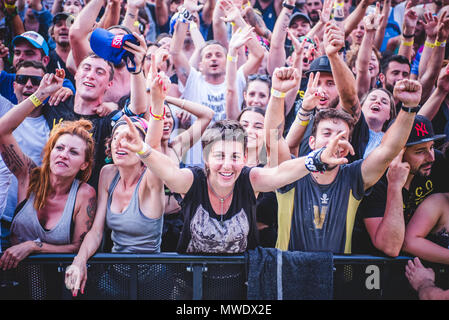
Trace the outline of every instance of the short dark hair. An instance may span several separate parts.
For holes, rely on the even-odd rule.
[[[216,122],[204,132],[201,140],[202,144],[204,158],[207,159],[209,155],[211,147],[215,142],[222,141],[232,141],[241,142],[243,145],[243,149],[246,154],[247,147],[247,139],[248,139],[246,131],[242,125],[238,121],[234,120],[222,120]]]
[[[46,67],[44,65],[41,61],[36,61],[26,60],[22,60],[24,61],[20,61],[15,68],[15,72],[19,71],[22,68],[27,68],[31,67],[36,69],[40,69],[45,73],[43,74],[47,73]]]
[[[394,61],[399,63],[402,64],[407,64],[411,69],[411,64],[409,60],[404,56],[400,55],[391,55],[386,57],[382,60],[381,65],[381,72],[385,75],[388,70],[390,62]]]
[[[351,136],[353,128],[355,124],[354,118],[348,113],[342,110],[334,108],[327,108],[317,112],[315,115],[315,118],[313,123],[311,136],[312,136],[316,137],[317,129],[318,126],[321,121],[325,120],[334,119],[338,119],[343,121],[347,123],[349,127],[349,136]]]
[[[205,48],[211,45],[218,45],[223,48],[226,56],[227,52],[227,49],[223,44],[216,40],[210,40],[206,41],[204,46],[200,49],[199,56],[200,54],[200,59],[202,59],[203,52]]]
[[[113,63],[102,58],[94,53],[90,53],[86,58],[84,58],[82,62],[88,58],[100,59],[106,62],[108,65],[110,69],[109,76],[109,81],[112,81],[114,77],[114,67]]]

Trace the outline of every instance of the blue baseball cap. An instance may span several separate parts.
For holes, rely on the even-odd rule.
[[[42,49],[47,57],[49,54],[49,47],[47,43],[43,37],[38,33],[34,31],[27,31],[23,33],[22,34],[15,37],[12,42],[13,46],[15,46],[17,41],[21,39],[23,39],[27,41],[36,48],[41,49]]]
[[[115,65],[118,65],[122,62],[120,61],[130,59],[134,64],[134,55],[123,48],[124,42],[129,41],[139,46],[138,40],[131,34],[120,35],[116,35],[109,31],[101,28],[96,28],[92,33],[90,39],[90,44],[91,48],[95,54],[104,59],[111,62]],[[133,72],[136,68],[129,67],[127,66],[128,70]]]

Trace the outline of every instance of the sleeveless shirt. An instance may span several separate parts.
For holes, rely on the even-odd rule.
[[[138,191],[142,178],[144,174],[141,175],[133,193],[131,201],[125,210],[121,213],[115,213],[111,211],[111,205],[113,192],[121,176],[118,171],[111,183],[108,192],[106,219],[107,226],[111,231],[111,239],[113,242],[112,252],[119,253],[156,253],[160,252],[161,239],[163,222],[162,216],[158,219],[153,219],[145,216],[141,211],[139,207]]]
[[[14,218],[11,227],[11,232],[17,239],[19,243],[31,240],[35,240],[39,239],[42,242],[57,245],[65,245],[71,243],[71,223],[78,189],[80,184],[79,180],[75,179],[71,186],[64,210],[58,222],[54,228],[50,230],[47,230],[43,228],[38,219],[37,212],[33,205],[35,196],[33,193]]]

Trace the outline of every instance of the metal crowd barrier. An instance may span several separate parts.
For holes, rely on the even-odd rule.
[[[74,254],[45,254],[33,255],[22,261],[15,270],[0,271],[0,300],[115,300],[246,300],[247,282],[247,262],[244,255],[228,256],[184,255],[173,253],[149,254],[112,254],[98,253],[88,261],[88,278],[85,293],[74,298],[64,284],[65,269],[73,260]],[[333,296],[334,300],[374,300],[400,300],[417,299],[416,294],[409,284],[405,276],[405,266],[410,257],[401,256],[396,258],[391,258],[361,255],[334,255],[333,281],[334,289]],[[444,289],[448,287],[449,265],[426,264],[436,271],[436,284]]]

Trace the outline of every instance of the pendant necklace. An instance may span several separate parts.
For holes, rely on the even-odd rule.
[[[208,181],[208,187],[209,185],[210,189],[214,195],[214,196],[218,198],[220,202],[220,223],[222,227],[224,223],[223,221],[224,209],[224,201],[225,201],[233,194],[233,190],[232,188],[231,192],[224,197],[219,196],[212,187],[210,183]]]

